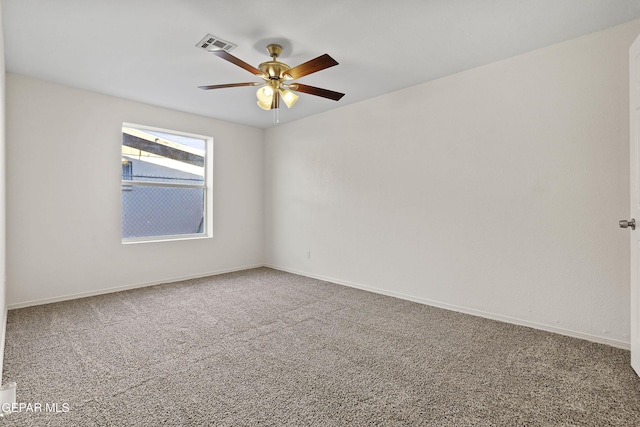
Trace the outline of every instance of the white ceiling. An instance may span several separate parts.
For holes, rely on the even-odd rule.
[[[280,122],[284,123],[519,54],[629,21],[640,17],[640,0],[378,0],[268,0],[2,0],[7,71],[129,99],[252,126],[267,127],[272,125],[272,113],[257,107],[254,86],[206,91],[198,89],[200,85],[261,81],[250,73],[194,46],[208,33],[239,45],[230,53],[255,66],[269,59],[265,47],[270,42],[280,42],[285,48],[280,59],[292,67],[327,52],[341,65],[301,78],[298,82],[346,93],[339,103],[303,93],[293,109],[280,108]]]

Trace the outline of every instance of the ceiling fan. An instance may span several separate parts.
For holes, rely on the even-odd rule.
[[[294,92],[305,93],[337,101],[342,98],[345,94],[304,84],[289,82],[291,81],[339,64],[327,53],[292,68],[288,65],[278,61],[278,57],[282,52],[282,47],[277,44],[269,44],[266,49],[273,60],[262,63],[256,68],[223,50],[216,50],[212,51],[215,55],[240,67],[263,79],[265,82],[249,82],[202,86],[198,87],[205,90],[247,86],[260,86],[256,94],[258,99],[257,103],[259,107],[265,110],[278,109],[281,97],[288,109],[298,101],[298,96]]]

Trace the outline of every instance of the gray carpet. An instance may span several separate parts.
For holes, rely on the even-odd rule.
[[[17,402],[69,405],[69,412],[13,413],[0,424],[23,426],[158,426],[162,425],[279,426],[408,425],[473,426],[640,425],[640,381],[629,366],[629,352],[594,343],[430,307],[265,268],[10,311],[7,326],[4,380],[18,382]]]

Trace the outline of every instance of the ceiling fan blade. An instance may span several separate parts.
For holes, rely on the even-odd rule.
[[[299,78],[324,69],[329,68],[339,64],[331,57],[327,53],[316,58],[294,67],[284,73],[290,75],[294,80]]]
[[[336,101],[340,100],[340,99],[346,94],[325,89],[307,85],[297,83],[295,84],[289,85],[289,89],[295,91],[301,92],[326,98]]]
[[[217,51],[212,51],[212,53],[223,59],[232,63],[254,74],[262,77],[264,74],[263,72],[249,64],[234,56],[223,50],[215,50]]]
[[[263,84],[264,83],[256,82],[245,82],[247,83],[242,83],[222,84],[216,85],[198,86],[198,88],[206,90],[213,89],[227,88],[234,87],[251,86],[255,86]]]

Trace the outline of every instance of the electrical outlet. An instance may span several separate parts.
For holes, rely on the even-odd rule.
[[[311,257],[311,251],[309,250],[307,250],[306,255],[307,259],[310,259]]]

